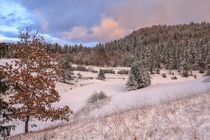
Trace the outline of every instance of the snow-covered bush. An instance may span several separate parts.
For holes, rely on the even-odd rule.
[[[93,73],[98,73],[98,71],[90,67],[88,67],[88,71],[89,71]]]
[[[116,73],[119,74],[129,74],[129,70],[121,69],[123,70],[120,70]]]
[[[174,80],[179,79],[175,76],[171,76],[171,79]]]
[[[205,72],[204,68],[200,68],[199,71],[199,73],[204,73]]]
[[[210,76],[210,69],[209,69],[204,72],[204,76]]]
[[[151,83],[150,77],[151,78],[149,73],[144,67],[141,62],[134,62],[132,65],[129,75],[129,76],[128,80],[126,84],[127,88],[129,91],[138,89],[146,87],[150,85]]]
[[[174,75],[174,72],[170,71],[169,72],[170,75]]]
[[[80,65],[75,67],[74,66],[74,70],[79,71],[90,71],[85,67]]]
[[[210,82],[210,76],[206,77],[203,81],[205,83]]]
[[[82,79],[82,75],[79,73],[78,72],[77,77],[78,79]]]
[[[100,100],[106,99],[109,97],[102,91],[98,92],[100,93],[95,92],[88,98],[87,103],[94,103]]]
[[[98,78],[100,80],[105,80],[105,77],[104,72],[101,68],[99,71]]]
[[[104,74],[108,73],[111,74],[115,74],[115,71],[112,69],[103,69]]]
[[[163,73],[160,75],[164,78],[166,78],[167,77],[165,73]]]
[[[160,74],[160,69],[158,68],[155,69],[156,73],[156,74]]]

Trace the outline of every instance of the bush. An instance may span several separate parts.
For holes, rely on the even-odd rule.
[[[82,76],[79,72],[77,75],[78,79],[82,79]]]
[[[94,69],[90,67],[89,66],[88,71],[89,71],[93,73],[97,73],[99,72]]]
[[[200,68],[199,71],[199,73],[204,73],[205,69],[204,71],[204,68]]]
[[[79,65],[79,66],[74,67],[74,70],[79,71],[89,71],[86,67],[82,66]]]
[[[205,83],[210,82],[210,76],[206,77],[203,81]]]
[[[94,91],[94,93],[88,98],[87,103],[93,103],[91,104],[95,103],[100,100],[106,99],[109,97],[102,91],[101,91],[98,93]]]
[[[175,76],[171,76],[171,79],[174,80],[179,79]]]
[[[121,69],[123,70],[120,70],[116,73],[119,74],[129,74],[129,70]]]
[[[160,75],[164,78],[166,78],[167,77],[165,73],[163,73]]]
[[[210,69],[209,69],[205,71],[204,76],[210,76]]]
[[[108,73],[111,74],[115,74],[115,71],[112,69],[103,69],[104,74]]]
[[[104,72],[101,68],[99,71],[98,78],[100,80],[105,80],[105,77]]]
[[[134,62],[132,65],[129,76],[128,80],[126,84],[127,88],[129,91],[138,89],[146,87],[150,85],[151,83],[150,77],[151,79],[149,72],[144,68],[142,63],[140,62]]]
[[[170,71],[169,70],[169,75],[174,75],[174,72]]]
[[[156,73],[156,74],[160,74],[160,69],[158,68],[155,69]]]

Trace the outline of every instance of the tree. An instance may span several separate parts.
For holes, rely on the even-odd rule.
[[[151,83],[150,76],[149,72],[145,69],[141,62],[134,62],[132,65],[129,75],[129,76],[128,80],[126,84],[127,88],[129,91],[138,89],[146,87],[150,85]]]
[[[62,57],[58,60],[60,61],[58,62],[62,70],[61,79],[62,82],[67,83],[68,83],[69,80],[73,80],[74,78],[73,77],[74,73],[73,72],[73,68],[71,64],[68,56],[64,57]]]
[[[10,85],[10,89],[9,92],[14,94],[11,96],[10,103],[13,104],[17,104],[15,118],[21,120],[25,122],[25,134],[29,131],[28,129],[30,118],[36,118],[39,120],[46,120],[50,119],[53,121],[59,119],[69,121],[69,114],[70,110],[68,106],[61,108],[53,108],[52,103],[58,102],[60,98],[59,94],[55,89],[55,82],[58,81],[59,75],[61,74],[58,66],[54,58],[56,57],[51,54],[47,54],[47,51],[38,37],[35,37],[30,44],[26,46],[24,43],[19,43],[17,46],[19,47],[18,52],[19,57],[20,55],[20,60],[15,60],[15,64],[6,64],[6,66],[1,66],[2,70],[4,70],[5,75],[7,78]]]
[[[0,136],[4,137],[6,136],[10,136],[10,132],[12,128],[13,130],[15,126],[13,125],[5,125],[5,123],[10,122],[15,112],[15,109],[12,107],[11,107],[9,103],[3,100],[3,96],[5,95],[6,90],[8,90],[8,87],[3,74],[2,69],[0,72]],[[4,126],[1,125],[4,124]]]
[[[105,77],[104,72],[101,68],[99,71],[98,78],[100,80],[105,80]]]

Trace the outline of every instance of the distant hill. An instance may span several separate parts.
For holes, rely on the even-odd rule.
[[[56,43],[47,45],[48,51],[54,53],[58,53],[62,55],[69,56],[69,60],[74,63],[80,64],[101,66],[105,65],[110,66],[130,66],[133,61],[141,61],[146,64],[148,68],[152,71],[157,68],[176,69],[190,69],[194,68],[195,69],[205,68],[210,62],[210,23],[202,22],[204,23],[193,23],[188,24],[172,25],[157,25],[150,27],[142,28],[118,40],[116,40],[103,44],[99,44],[95,47],[91,48],[80,45],[70,46],[66,45],[63,47]],[[0,42],[0,47],[2,44]]]

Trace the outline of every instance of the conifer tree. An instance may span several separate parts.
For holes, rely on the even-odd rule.
[[[131,91],[129,90],[134,90],[146,87],[150,85],[151,84],[150,75],[148,71],[144,67],[141,62],[134,62],[132,65],[129,75],[128,81],[127,81],[126,85],[128,90]]]
[[[61,80],[62,82],[67,83],[71,80],[75,79],[73,77],[74,73],[73,72],[73,68],[70,62],[69,57],[65,56],[67,57],[61,57],[59,61],[60,68],[62,69]]]
[[[99,71],[98,78],[100,80],[105,80],[105,77],[104,72],[101,68]]]

